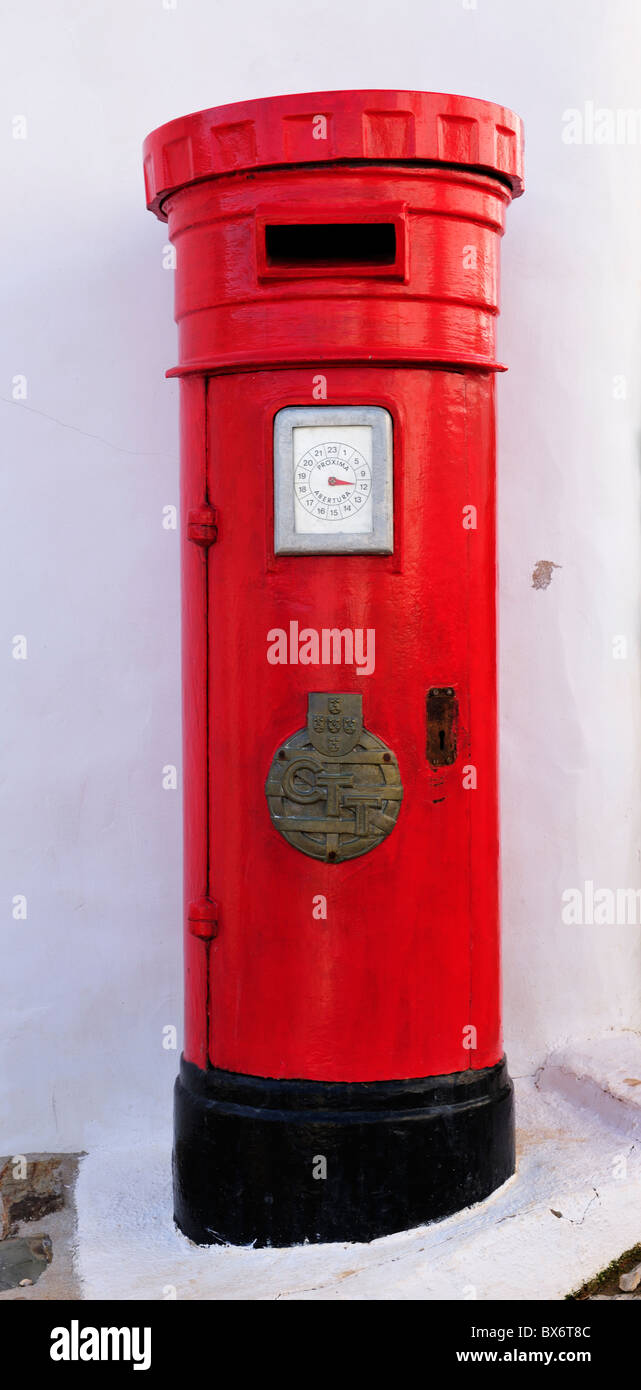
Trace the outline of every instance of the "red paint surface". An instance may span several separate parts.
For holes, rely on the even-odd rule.
[[[430,94],[352,93],[283,98],[186,117],[147,141],[149,203],[166,214],[177,251],[176,295],[182,400],[186,918],[192,901],[212,898],[218,905],[216,935],[209,940],[186,930],[187,987],[186,1056],[191,1061],[264,1076],[360,1081],[434,1075],[490,1065],[500,1058],[494,490],[494,333],[498,303],[498,250],[506,205],[521,186],[520,122],[500,107]],[[394,420],[395,551],[393,556],[273,556],[273,414],[285,405],[321,404],[314,392],[319,373],[327,379],[327,404],[381,405]],[[361,692],[365,727],[388,743],[398,758],[405,794],[396,828],[377,849],[344,864],[324,865],[290,847],[271,824],[263,786],[276,746],[306,723],[307,693],[313,690]],[[344,266],[333,275],[264,273],[264,221],[291,218],[363,221],[363,205],[402,226],[403,253],[387,275]],[[292,621],[303,627],[375,629],[376,670],[361,677],[353,666],[269,665],[267,633]],[[460,706],[458,754],[454,765],[435,770],[426,761],[426,693],[431,686],[455,686]],[[219,538],[210,547],[187,539],[187,515],[206,504],[215,507]],[[310,145],[312,115],[327,111],[332,148],[321,155]],[[412,157],[484,168],[412,166]],[[327,920],[313,919],[312,898],[327,897]],[[477,529],[463,528],[463,508],[477,507]],[[465,790],[463,768],[476,767],[477,790]],[[371,164],[333,166],[331,159],[370,158]],[[476,1028],[476,1050],[463,1045],[467,1026]]]

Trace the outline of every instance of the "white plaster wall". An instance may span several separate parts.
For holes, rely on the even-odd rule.
[[[162,506],[177,501],[177,389],[162,374],[175,360],[171,273],[161,263],[167,231],[144,211],[140,148],[146,132],[169,118],[209,105],[286,91],[368,86],[447,90],[503,102],[523,115],[527,140],[527,194],[510,209],[504,252],[500,355],[511,370],[499,383],[505,1036],[514,1073],[531,1070],[554,1044],[617,1027],[641,1027],[641,928],[562,925],[559,895],[589,878],[608,888],[641,886],[640,529],[641,145],[568,145],[562,141],[563,111],[573,107],[641,108],[641,11],[633,0],[479,0],[475,9],[457,0],[269,0],[178,0],[174,10],[154,0],[5,0],[2,15],[2,320],[0,402],[2,429],[2,794],[0,1152],[89,1147],[110,1130],[166,1133],[177,1054],[162,1047],[163,1026],[180,1023],[180,793],[161,790],[162,767],[180,761],[178,538],[162,527]],[[532,589],[531,572],[540,559],[558,564],[547,590]],[[28,637],[28,661],[11,659],[13,635]],[[28,895],[27,921],[11,917],[15,894]],[[27,401],[12,401],[12,379],[27,376]],[[612,638],[627,635],[628,659],[612,659]],[[28,139],[12,139],[12,116],[28,120]],[[625,376],[626,399],[616,399],[612,378]]]

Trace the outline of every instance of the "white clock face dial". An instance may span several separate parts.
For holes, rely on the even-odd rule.
[[[372,497],[371,430],[368,426],[330,426],[327,430],[311,427],[294,429],[294,454],[293,487],[295,503],[295,525],[297,533],[336,533],[362,534],[372,531]]]

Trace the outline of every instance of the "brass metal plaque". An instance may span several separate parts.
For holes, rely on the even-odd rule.
[[[291,845],[310,856],[333,864],[359,856],[375,848],[393,829],[397,820],[403,793],[397,758],[384,742],[363,727],[362,694],[315,691],[308,696],[307,727],[294,733],[276,750],[265,788],[272,823]]]

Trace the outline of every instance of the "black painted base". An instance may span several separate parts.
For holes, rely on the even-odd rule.
[[[513,1091],[505,1060],[491,1068],[423,1079],[350,1084],[257,1078],[214,1069],[203,1071],[183,1059],[175,1090],[174,1194],[176,1222],[187,1237],[200,1244],[229,1243],[237,1245],[282,1246],[304,1242],[365,1241],[442,1218],[489,1195],[514,1172]]]

